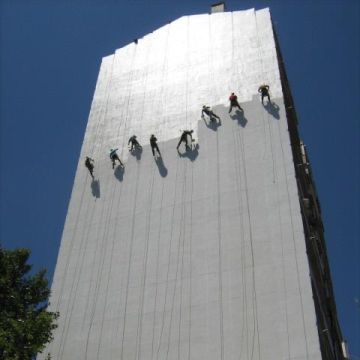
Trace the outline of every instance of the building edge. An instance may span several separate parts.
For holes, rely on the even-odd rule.
[[[350,359],[347,349],[346,341],[343,338],[340,326],[338,319],[329,263],[328,259],[324,233],[324,228],[322,220],[320,203],[317,194],[310,163],[305,144],[301,141],[298,128],[298,120],[293,99],[288,80],[277,34],[273,22],[272,23],[273,31],[279,68],[283,96],[294,164],[300,205],[304,231],[306,247],[310,271],[310,276],[316,317],[320,348],[323,359],[330,360],[343,360]]]

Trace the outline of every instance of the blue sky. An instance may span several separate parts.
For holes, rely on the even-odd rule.
[[[27,247],[32,250],[31,261],[36,269],[47,267],[50,279],[53,273],[78,159],[101,59],[115,50],[181,16],[208,12],[211,2],[203,0],[82,0],[0,0],[0,203],[0,241],[7,248]],[[293,0],[259,1],[226,1],[228,10],[270,7],[283,54],[300,124],[300,132],[309,152],[322,209],[328,253],[340,322],[344,336],[348,340],[351,353],[360,358],[360,306],[356,299],[360,299],[360,248],[359,244],[360,202],[359,182],[360,154],[359,142],[360,84],[360,0]]]

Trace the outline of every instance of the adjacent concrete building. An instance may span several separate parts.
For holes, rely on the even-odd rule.
[[[53,359],[192,360],[293,360],[344,359],[345,354],[337,318],[328,266],[319,206],[304,145],[299,141],[296,116],[269,10],[222,12],[221,5],[211,14],[185,16],[120,49],[102,61],[66,220],[52,288],[51,309],[60,312],[59,327],[44,354],[50,353]],[[175,151],[183,129],[195,129],[192,150],[185,150],[184,143]],[[149,143],[151,133],[157,137],[162,159],[153,159]],[[109,157],[109,148],[116,148],[125,168],[118,166],[113,169]],[[95,160],[95,181],[91,178],[83,163],[87,155]],[[130,154],[127,141],[134,133],[143,147]],[[212,121],[201,113],[202,105],[210,105],[220,120]],[[269,84],[271,103],[265,98],[263,105],[258,90],[260,84]],[[229,94],[236,93],[243,111],[234,109],[229,113]]]

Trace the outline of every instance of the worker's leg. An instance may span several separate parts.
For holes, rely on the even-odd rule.
[[[186,149],[189,148],[188,141],[188,136],[186,136],[185,139],[185,147]]]
[[[178,143],[177,148],[178,149],[181,144],[183,140],[181,137]]]
[[[212,116],[218,119],[219,120],[220,120],[219,116],[218,116],[214,113],[212,111]]]

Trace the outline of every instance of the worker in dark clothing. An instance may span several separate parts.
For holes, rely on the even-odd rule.
[[[134,147],[135,148],[141,149],[142,148],[138,141],[137,142],[137,138],[136,135],[134,135],[129,138],[128,145],[131,143],[131,147],[130,147],[129,151],[133,151]]]
[[[112,162],[112,167],[114,170],[115,164],[116,159],[120,164],[123,168],[124,167],[123,163],[121,161],[116,152],[119,149],[117,148],[115,149],[110,149],[110,153],[109,155]]]
[[[201,115],[202,118],[204,118],[204,113],[209,116],[210,120],[210,121],[214,121],[216,117],[216,119],[220,120],[220,117],[215,114],[211,109],[209,106],[203,105]]]
[[[88,169],[92,178],[93,180],[94,178],[93,174],[94,164],[93,166],[94,160],[88,157],[86,157],[85,164],[85,165]]]
[[[161,154],[157,144],[157,139],[154,135],[153,133],[150,138],[150,143],[153,155],[155,158],[155,150],[157,151],[160,157],[161,157]]]
[[[269,92],[269,86],[264,84],[259,87],[258,92],[262,94],[261,95],[262,104],[264,104],[263,99],[264,101],[264,97],[267,97],[268,98],[268,102],[271,103]]]
[[[230,104],[229,114],[231,112],[233,107],[235,107],[239,108],[239,110],[243,111],[243,110],[239,104],[237,100],[237,96],[233,93],[232,92],[229,98]]]
[[[178,150],[181,143],[184,142],[185,142],[185,145],[186,149],[190,149],[189,145],[188,144],[188,136],[190,136],[192,142],[193,140],[192,136],[193,130],[184,130],[180,138],[179,142],[177,146],[177,150]]]
[[[269,86],[264,84],[259,87],[258,92],[261,93],[261,97],[262,103],[263,104],[264,97],[267,97],[269,102],[271,102],[270,99],[269,90]]]

